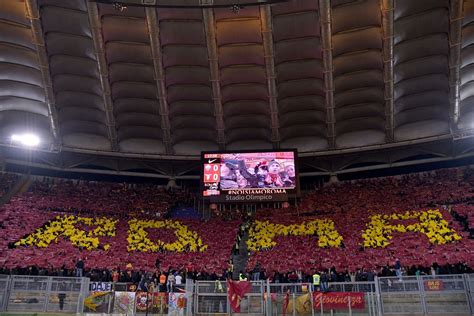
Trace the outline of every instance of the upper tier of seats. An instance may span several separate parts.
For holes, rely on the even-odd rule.
[[[151,184],[133,184],[87,181],[55,179],[51,178],[45,178],[41,180],[34,181],[30,189],[30,194],[26,194],[17,197],[16,201],[24,199],[29,200],[34,200],[35,205],[39,208],[73,208],[83,210],[91,210],[101,212],[110,212],[114,214],[128,214],[134,211],[151,211],[163,214],[171,207],[176,200],[182,200],[187,198],[185,192],[180,190],[168,191],[164,187]]]
[[[0,171],[0,198],[4,195],[9,191],[19,178],[19,176],[15,174],[7,173],[1,173]]]

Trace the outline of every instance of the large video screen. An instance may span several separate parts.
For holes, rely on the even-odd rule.
[[[203,196],[211,198],[210,200],[235,202],[240,201],[280,201],[286,199],[288,194],[296,194],[298,184],[296,162],[296,153],[293,149],[285,151],[269,152],[240,152],[226,153],[206,152],[202,153],[202,162],[203,166],[202,180]]]

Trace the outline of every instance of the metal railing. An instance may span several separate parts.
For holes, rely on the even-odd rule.
[[[78,313],[82,312],[84,300],[88,294],[89,288],[89,279],[85,278],[75,278],[31,276],[0,276],[0,283],[2,286],[0,311],[19,311],[42,312],[63,312]]]
[[[473,275],[447,275],[429,276],[408,277],[384,277],[378,278],[378,285],[380,294],[381,310],[382,315],[401,314],[433,315],[437,314],[444,315],[454,314],[459,315],[473,314],[472,306],[473,294],[469,289],[469,282]]]
[[[251,282],[252,288],[240,302],[240,314],[247,315],[277,316],[285,314],[289,316],[310,315],[366,315],[373,316],[406,314],[419,315],[473,315],[474,297],[474,274],[467,275],[450,275],[407,277],[382,277],[373,282],[327,283],[327,292],[315,291],[310,283],[273,284],[263,281]],[[89,290],[89,279],[36,276],[8,276],[0,275],[0,312],[23,312],[27,313],[48,312],[77,313],[89,315],[110,314],[135,315],[169,315],[178,304],[179,310],[176,315],[232,315],[225,281],[197,281],[187,280],[185,285],[177,286],[174,293],[158,292],[151,293],[139,292],[132,292],[129,284],[115,283],[104,292],[93,292]]]
[[[195,308],[195,314],[229,314],[231,311],[227,291],[227,283],[224,281],[196,281],[196,287],[195,300],[194,304]],[[265,313],[264,295],[265,291],[265,283],[262,281],[251,281],[252,287],[250,292],[246,294],[240,305],[241,313],[250,314],[264,315]]]
[[[10,282],[10,277],[6,275],[0,275],[0,312],[4,311],[6,306],[6,303],[8,299],[8,290]]]
[[[464,276],[467,287],[467,291],[469,299],[469,303],[472,316],[473,314],[474,316],[474,274],[465,274]]]

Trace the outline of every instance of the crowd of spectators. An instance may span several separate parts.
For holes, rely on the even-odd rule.
[[[387,265],[378,269],[366,269],[362,268],[355,271],[347,271],[349,270],[338,271],[334,266],[328,269],[319,270],[315,269],[312,272],[320,275],[322,281],[333,282],[348,282],[373,281],[376,276],[381,277],[396,276],[395,265]],[[407,267],[401,266],[403,276],[430,275],[434,276],[439,275],[473,273],[473,269],[463,263],[440,265],[435,263],[430,267],[424,267],[420,265]],[[282,273],[275,271],[267,275],[264,270],[260,269],[250,271],[248,275],[252,275],[252,280],[268,280],[273,283],[293,283],[312,282],[312,274],[305,273],[300,270],[295,270]],[[254,277],[257,272],[259,277]]]
[[[174,270],[175,269],[160,270],[159,265],[152,271],[134,270],[132,264],[127,264],[125,269],[86,269],[85,273],[80,275],[90,278],[92,282],[117,282],[137,285],[139,290],[149,290],[151,285],[156,291],[169,292],[176,288],[185,284],[187,280],[198,281],[224,281],[232,278],[232,272],[227,269],[220,272],[190,271],[186,269]],[[354,271],[338,271],[334,266],[320,271],[316,270],[311,271],[320,275],[322,283],[329,282],[359,282],[374,281],[375,277],[396,277],[395,265],[387,265],[378,269],[358,269]],[[267,274],[265,269],[255,269],[247,274],[241,273],[241,278],[257,281],[268,281],[275,284],[294,283],[313,283],[313,276],[300,270],[282,272],[275,271]],[[463,263],[440,265],[434,262],[430,267],[416,266],[401,266],[403,276],[431,276],[470,273],[474,272],[472,268]],[[50,269],[32,266],[22,268],[18,267],[12,269],[0,268],[0,274],[44,276],[75,277],[79,276],[76,261],[76,268],[68,269],[65,265],[56,269]],[[147,285],[147,288],[139,288]]]

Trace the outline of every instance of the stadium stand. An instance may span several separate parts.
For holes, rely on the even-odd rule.
[[[250,252],[248,272],[252,271],[258,262],[264,277],[275,273],[311,275],[314,270],[332,269],[347,273],[373,270],[377,273],[392,268],[396,257],[400,259],[407,273],[421,267],[454,265],[456,271],[474,266],[472,224],[473,173],[470,169],[458,168],[401,176],[333,184],[308,193],[297,206],[284,209],[260,209],[250,223],[216,217],[208,221],[166,219],[166,213],[173,201],[186,199],[186,193],[179,191],[172,192],[152,185],[130,185],[98,182],[44,179],[35,181],[28,192],[15,196],[10,203],[1,208],[0,219],[3,224],[0,242],[0,267],[17,271],[32,266],[59,273],[61,269],[73,270],[77,259],[83,259],[88,270],[128,269],[155,272],[157,258],[162,270],[196,271],[208,275],[221,275],[228,266],[238,230],[244,228]],[[150,242],[157,239],[164,243],[158,245]]]

